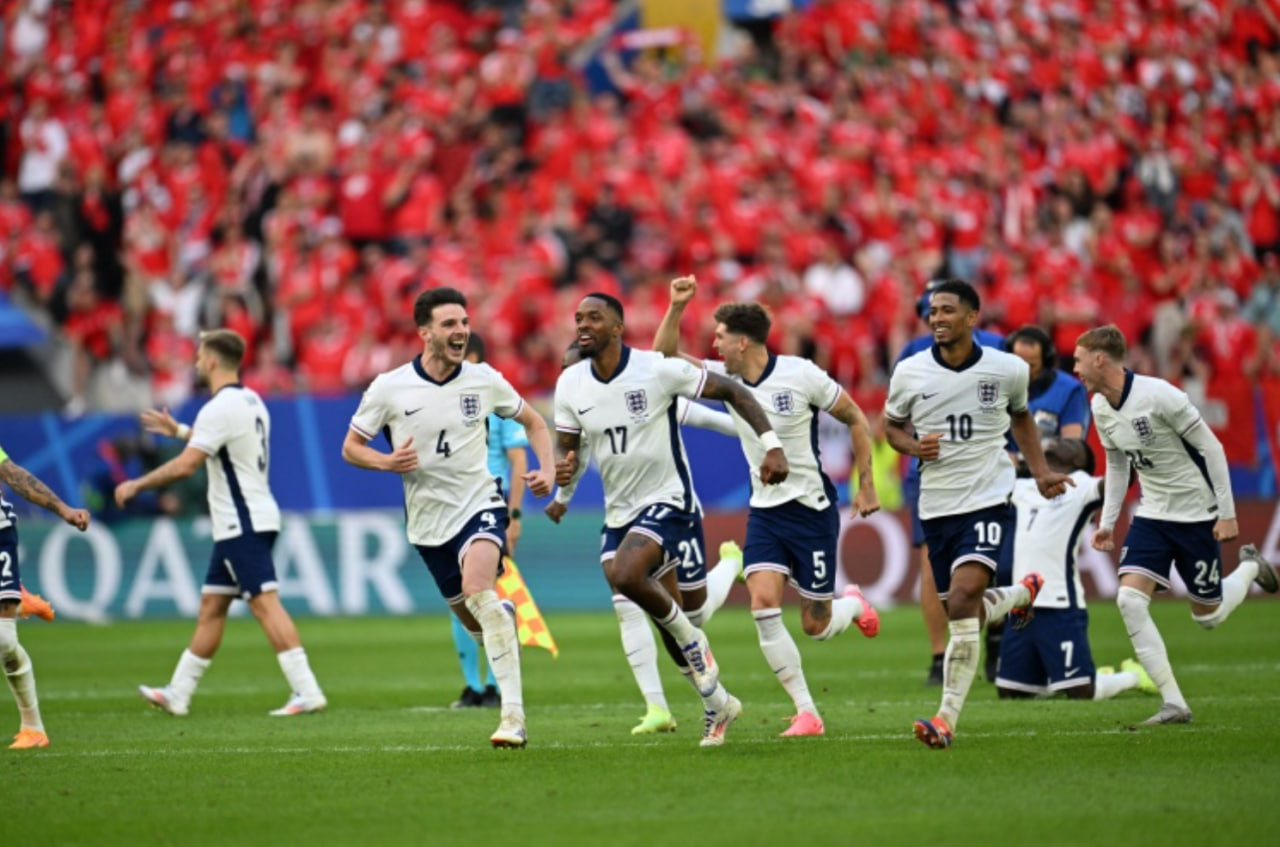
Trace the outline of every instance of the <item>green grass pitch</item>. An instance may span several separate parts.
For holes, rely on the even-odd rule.
[[[924,688],[923,630],[915,607],[888,611],[880,638],[866,641],[854,629],[829,644],[797,638],[829,734],[823,739],[779,739],[790,705],[760,655],[750,617],[743,607],[726,608],[708,626],[725,682],[746,707],[723,749],[699,749],[700,709],[692,691],[664,661],[664,680],[681,728],[672,735],[634,739],[628,732],[642,711],[610,614],[556,614],[548,619],[562,651],[557,661],[541,650],[525,649],[525,678],[531,745],[523,751],[494,751],[487,743],[497,711],[445,709],[461,686],[444,618],[302,619],[303,638],[331,705],[326,714],[285,719],[265,715],[287,699],[282,675],[254,622],[236,619],[186,719],[151,711],[134,693],[137,683],[164,684],[191,629],[189,621],[98,625],[30,622],[19,629],[35,664],[51,748],[0,754],[6,843],[29,845],[493,845],[805,845],[991,844],[1252,845],[1277,842],[1280,732],[1270,718],[1280,706],[1280,605],[1254,600],[1217,631],[1204,633],[1190,621],[1185,603],[1164,601],[1153,606],[1196,720],[1188,726],[1133,729],[1158,707],[1158,698],[1129,692],[1110,702],[999,702],[991,685],[976,681],[951,751],[931,751],[911,738],[911,719],[933,714],[939,690]],[[1092,644],[1100,663],[1115,663],[1127,655],[1128,643],[1114,606],[1095,605]],[[16,731],[17,713],[6,697],[0,712]]]

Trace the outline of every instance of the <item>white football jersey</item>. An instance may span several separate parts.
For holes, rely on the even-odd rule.
[[[1076,485],[1060,496],[1048,501],[1041,495],[1034,479],[1018,479],[1014,484],[1013,503],[1016,508],[1016,532],[1014,545],[1013,576],[1015,583],[1032,571],[1038,571],[1046,580],[1034,605],[1038,608],[1085,608],[1085,598],[1077,564],[1085,529],[1091,517],[1102,504],[1101,479],[1080,471],[1070,474]]]
[[[945,364],[935,345],[899,362],[892,375],[884,414],[894,422],[911,422],[919,438],[932,433],[941,434],[939,459],[920,463],[921,481],[919,513],[922,520],[972,512],[1007,501],[1017,474],[1005,448],[1011,413],[1027,411],[1029,366],[1019,357],[996,349],[975,345],[972,359],[955,369]]]
[[[198,413],[192,427],[189,445],[207,454],[208,502],[212,526],[212,537],[216,541],[237,537],[247,532],[280,531],[280,511],[268,485],[271,420],[264,403],[256,392],[237,383],[220,388]]]
[[[771,354],[758,382],[751,383],[738,376],[728,377],[747,388],[766,413],[772,427],[782,444],[790,469],[787,479],[780,484],[767,486],[762,483],[759,469],[766,452],[758,436],[731,406],[726,407],[736,424],[750,472],[752,491],[750,506],[761,508],[776,507],[795,500],[812,509],[824,510],[833,502],[834,488],[821,468],[817,451],[818,412],[830,410],[841,397],[842,389],[830,376],[808,360],[794,356]],[[707,361],[708,370],[727,376],[723,361]]]
[[[1162,379],[1128,373],[1119,408],[1114,408],[1101,393],[1092,395],[1091,406],[1101,442],[1106,450],[1123,452],[1139,479],[1141,495],[1136,511],[1136,516],[1176,522],[1197,522],[1215,519],[1220,516],[1220,509],[1201,454],[1182,438],[1191,430],[1202,423],[1201,415],[1184,392]]]
[[[698,397],[706,380],[706,370],[681,359],[669,359],[656,352],[623,347],[619,368],[608,382],[597,377],[588,358],[562,372],[555,393],[555,422],[557,431],[582,434],[599,469],[604,490],[607,526],[622,527],[634,520],[646,506],[658,503],[670,504],[688,512],[701,510],[694,493],[687,458],[680,433],[677,396]]]
[[[379,376],[370,384],[349,426],[368,440],[385,433],[394,448],[411,438],[418,457],[418,469],[402,475],[406,508],[408,541],[416,546],[440,546],[454,537],[471,517],[487,509],[506,507],[500,484],[488,469],[487,416],[493,412],[504,418],[516,417],[524,405],[521,397],[500,373],[488,365],[465,362],[441,383],[434,380],[424,370],[419,356],[414,361]]]

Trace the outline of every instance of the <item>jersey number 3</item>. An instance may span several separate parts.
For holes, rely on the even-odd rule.
[[[255,429],[259,438],[261,447],[261,451],[257,461],[257,466],[260,472],[266,473],[269,463],[269,447],[266,426],[262,418],[259,417],[255,419]]]

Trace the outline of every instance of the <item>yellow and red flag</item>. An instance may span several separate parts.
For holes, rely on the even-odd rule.
[[[554,657],[558,657],[558,648],[533,598],[514,561],[508,556],[504,561],[504,572],[497,582],[496,590],[501,599],[510,600],[515,606],[516,610],[519,640],[522,645],[541,647],[551,652]]]

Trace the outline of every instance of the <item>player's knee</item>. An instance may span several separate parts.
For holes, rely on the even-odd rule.
[[[825,617],[819,617],[808,614],[802,615],[802,628],[806,635],[816,640],[824,641],[831,637],[831,630],[830,609]]]
[[[15,620],[9,618],[0,620],[0,660],[6,664],[6,668],[12,657],[17,657],[19,645]]]
[[[709,618],[705,605],[697,608],[685,609],[685,615],[689,621],[693,626],[701,628]]]
[[[1150,599],[1144,592],[1129,586],[1121,586],[1117,593],[1116,602],[1122,617],[1127,618],[1145,613],[1149,609]]]

